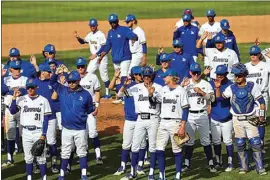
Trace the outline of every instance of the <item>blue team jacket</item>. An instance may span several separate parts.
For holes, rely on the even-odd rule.
[[[21,75],[26,77],[29,78],[35,78],[36,74],[36,70],[35,68],[30,62],[19,59],[19,60],[21,63]],[[5,66],[4,65],[4,69],[9,69],[10,65],[9,65],[11,61],[9,60]],[[9,76],[10,74],[8,70],[5,76]]]

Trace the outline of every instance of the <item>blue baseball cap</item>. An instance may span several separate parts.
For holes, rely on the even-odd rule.
[[[173,39],[173,44],[172,45],[176,47],[183,47],[183,41],[180,39],[175,39],[174,41]]]
[[[49,65],[47,64],[40,64],[39,67],[39,71],[41,71],[52,72],[52,70],[51,70]]]
[[[126,17],[125,22],[127,23],[131,21],[136,20],[136,19],[135,15],[131,14],[128,14]]]
[[[164,78],[168,76],[174,76],[179,77],[177,71],[175,69],[171,68],[169,68],[169,70],[168,68],[162,76],[164,77]]]
[[[89,20],[89,26],[93,27],[98,26],[98,23],[96,19],[93,18]]]
[[[216,43],[220,43],[225,42],[225,37],[222,35],[216,35],[214,38],[214,42]]]
[[[9,52],[9,56],[13,57],[18,56],[20,56],[20,51],[16,48],[11,48]]]
[[[82,57],[80,57],[76,59],[76,66],[81,66],[86,65],[86,60]]]
[[[190,65],[190,71],[193,72],[201,72],[201,67],[199,63],[194,63]]]
[[[81,79],[80,74],[76,71],[71,71],[67,78],[67,81],[76,81]]]
[[[154,73],[153,69],[149,66],[144,66],[146,67],[143,67],[142,71],[142,75],[145,76],[150,76],[154,75]]]
[[[184,14],[182,17],[183,21],[191,21],[191,19],[192,19],[190,14]]]
[[[21,69],[21,61],[18,60],[14,60],[10,62],[10,65],[9,63],[10,68],[17,69]]]
[[[116,14],[110,14],[108,17],[108,21],[111,22],[116,22],[120,19],[118,19],[118,15]]]
[[[142,74],[142,70],[141,66],[135,66],[131,68],[131,76],[133,76],[135,74]]]
[[[220,21],[220,25],[223,30],[227,30],[230,29],[229,21],[227,19],[223,19]]]
[[[171,59],[170,55],[166,53],[162,53],[160,56],[160,61],[162,62],[166,62],[171,60]]]
[[[28,79],[27,79],[26,83],[26,87],[37,87],[37,85],[34,79],[30,78]]]
[[[252,46],[251,46],[249,50],[249,54],[253,55],[254,53],[254,55],[257,54],[261,53],[261,50],[258,46],[254,45]]]
[[[235,75],[237,75],[241,74],[247,76],[249,73],[245,65],[241,63],[237,63],[232,65],[231,73]]]
[[[51,44],[47,44],[44,48],[44,52],[49,52],[50,54],[50,52],[55,54],[56,52],[55,46]]]
[[[217,74],[224,75],[229,72],[228,71],[228,70],[226,65],[218,65],[216,68],[215,74],[216,73]]]
[[[206,11],[206,16],[208,16],[212,17],[216,16],[216,14],[214,10],[211,9]]]

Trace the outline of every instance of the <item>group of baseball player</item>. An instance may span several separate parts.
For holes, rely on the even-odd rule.
[[[82,39],[76,30],[74,36],[80,44],[88,44],[90,49],[89,64],[84,57],[78,57],[75,61],[76,70],[70,71],[64,63],[56,59],[56,50],[53,44],[47,44],[42,52],[45,61],[38,65],[35,55],[31,55],[29,61],[22,60],[18,48],[10,48],[9,59],[6,65],[2,65],[1,94],[3,99],[2,104],[2,117],[5,121],[7,160],[2,164],[2,168],[14,165],[14,153],[18,147],[18,140],[21,135],[25,162],[27,180],[31,180],[33,172],[40,172],[42,180],[46,179],[47,169],[46,160],[47,153],[51,158],[51,172],[59,175],[58,180],[65,179],[65,175],[71,172],[73,156],[75,152],[79,158],[82,180],[87,179],[90,174],[87,170],[88,166],[88,139],[93,144],[96,156],[96,164],[103,164],[99,139],[96,125],[101,96],[101,85],[95,73],[99,68],[100,76],[105,86],[105,99],[111,98],[110,89],[115,89],[117,96],[124,99],[124,124],[120,166],[113,175],[118,176],[124,174],[127,169],[127,164],[130,159],[131,169],[121,180],[126,180],[135,178],[139,175],[145,174],[144,167],[148,163],[150,167],[148,176],[149,180],[155,180],[154,172],[157,161],[159,172],[158,179],[166,180],[165,169],[166,165],[165,150],[170,138],[175,161],[175,180],[180,180],[184,173],[192,168],[192,157],[195,141],[195,131],[197,130],[205,153],[207,166],[210,172],[216,172],[225,166],[225,172],[233,171],[234,148],[237,152],[240,167],[239,174],[246,174],[250,168],[248,160],[248,142],[252,150],[256,170],[259,175],[267,174],[263,163],[265,126],[269,95],[270,69],[270,49],[261,51],[257,43],[249,49],[250,62],[245,64],[240,63],[240,53],[237,46],[235,37],[230,29],[229,21],[224,19],[220,22],[215,21],[216,14],[214,10],[207,10],[206,15],[209,21],[200,26],[192,14],[191,9],[185,9],[181,20],[177,22],[172,41],[173,51],[165,54],[163,47],[159,48],[156,58],[156,65],[161,67],[156,70],[146,62],[147,48],[146,37],[142,28],[138,26],[138,21],[135,15],[129,13],[125,19],[126,26],[120,26],[117,14],[108,15],[108,21],[111,26],[106,38],[105,34],[98,29],[98,21],[93,18],[89,20],[90,33]],[[42,155],[37,157],[32,154],[33,146],[37,140],[46,141],[47,147],[42,150]],[[60,169],[57,168],[57,134],[61,135],[61,158]],[[115,72],[110,82],[108,71],[108,55],[110,51]],[[222,160],[221,146],[222,140],[226,147],[227,153],[227,161],[225,165]],[[204,60],[204,70],[197,61]],[[176,141],[176,137],[183,140],[180,144]],[[233,145],[233,135],[235,139],[235,149]],[[151,155],[148,162],[148,151]],[[212,151],[212,144],[214,151],[215,157]],[[265,57],[266,62],[262,61]]]

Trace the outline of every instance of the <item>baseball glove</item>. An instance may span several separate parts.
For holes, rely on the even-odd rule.
[[[255,117],[248,119],[248,122],[254,126],[265,126],[266,125],[266,121],[262,121],[258,118],[260,117]]]
[[[44,151],[45,145],[45,140],[40,139],[36,141],[33,145],[31,149],[31,154],[36,157],[39,156],[41,156]]]
[[[184,137],[180,138],[182,137],[179,137],[177,133],[175,134],[174,134],[173,138],[177,145],[179,146],[187,142],[187,140],[188,142],[190,138],[188,134],[189,133],[185,133]]]

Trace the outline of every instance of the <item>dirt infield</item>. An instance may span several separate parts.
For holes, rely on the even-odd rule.
[[[83,38],[89,30],[88,21],[82,22],[68,22],[46,23],[37,23],[15,24],[6,24],[2,25],[2,56],[8,56],[8,50],[12,47],[16,47],[20,49],[23,54],[27,54],[40,53],[43,48],[46,44],[51,43],[55,45],[58,51],[63,50],[71,50],[85,48],[88,46],[81,46],[73,36],[73,31],[76,29]],[[238,16],[222,17],[227,19],[230,21],[231,27],[237,38],[237,43],[253,42],[255,38],[259,36],[261,41],[266,42],[270,42],[270,38],[269,34],[270,30],[270,15],[263,16]],[[139,20],[139,25],[145,30],[148,44],[148,47],[157,47],[161,46],[167,47],[171,47],[171,41],[175,23],[178,19],[145,19],[143,20]],[[99,21],[99,28],[106,33],[110,27],[107,21]],[[207,20],[204,16],[196,19],[202,24]],[[221,20],[221,17],[216,17],[216,20]]]

